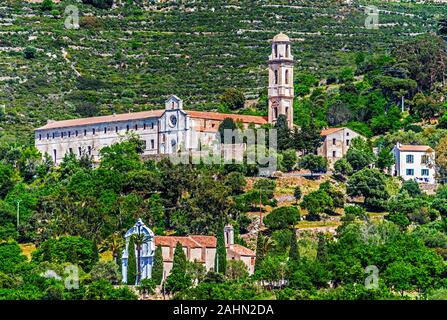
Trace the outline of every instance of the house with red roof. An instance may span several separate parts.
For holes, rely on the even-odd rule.
[[[340,127],[338,128],[330,128],[322,130],[320,134],[322,138],[322,142],[321,146],[317,149],[317,154],[324,157],[328,160],[328,164],[330,168],[333,168],[334,163],[338,160],[345,156],[349,148],[351,142],[354,138],[362,136],[355,131],[345,127]]]
[[[435,176],[435,153],[434,149],[426,145],[406,145],[397,143],[392,150],[395,159],[395,163],[393,166],[392,171],[395,176],[400,176],[404,180],[414,180],[421,183],[434,184],[436,183]]]

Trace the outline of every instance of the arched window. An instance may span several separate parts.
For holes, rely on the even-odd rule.
[[[274,107],[274,118],[277,119],[278,117],[278,108],[276,107]]]
[[[286,47],[286,49],[285,56],[288,57],[289,57],[289,45],[287,43]]]
[[[273,83],[278,84],[278,70],[275,70],[274,73],[275,81],[274,79],[275,82]]]
[[[289,82],[289,70],[285,70],[285,84],[288,84]]]
[[[276,59],[278,56],[278,49],[276,43],[274,46],[274,53]]]

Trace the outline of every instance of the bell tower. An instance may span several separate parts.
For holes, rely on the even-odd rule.
[[[268,65],[269,67],[268,105],[268,119],[269,123],[275,123],[279,115],[286,115],[289,128],[292,128],[293,124],[293,101],[294,95],[293,78],[293,67],[294,63],[291,51],[290,39],[287,35],[280,33],[273,38],[272,45],[272,53],[269,57]]]

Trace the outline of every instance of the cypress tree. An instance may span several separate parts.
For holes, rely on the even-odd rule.
[[[275,125],[275,129],[277,129],[277,146],[279,151],[283,151],[291,147],[292,147],[292,139],[291,132],[288,126],[287,119],[288,118],[284,115],[279,115],[277,119],[277,121]]]
[[[152,274],[152,278],[154,281],[156,285],[160,285],[162,281],[163,277],[163,264],[162,249],[160,245],[156,248],[154,259],[154,264]]]
[[[166,281],[165,288],[167,292],[177,292],[181,290],[186,289],[190,286],[191,282],[190,277],[186,274],[187,262],[186,257],[181,244],[178,242],[174,251],[173,266],[171,272]]]
[[[318,236],[317,258],[318,261],[322,262],[326,262],[327,260],[327,246],[326,239],[323,233],[319,233]]]
[[[299,251],[297,241],[296,233],[295,228],[292,227],[291,230],[291,239],[289,253],[289,258],[291,262],[299,262],[300,257],[299,255]]]
[[[217,230],[217,244],[216,248],[215,265],[215,270],[220,273],[225,274],[226,270],[226,250],[224,234],[224,228],[223,223],[219,223],[219,230]]]
[[[259,270],[260,267],[264,258],[265,254],[263,246],[264,242],[264,237],[260,231],[258,231],[257,239],[256,254],[255,267],[255,271]]]
[[[136,262],[135,249],[135,245],[133,237],[130,237],[129,243],[128,246],[128,254],[127,275],[127,284],[130,285],[134,285],[136,282],[137,271],[136,270]]]

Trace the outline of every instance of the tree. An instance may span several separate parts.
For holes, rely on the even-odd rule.
[[[348,150],[346,156],[346,160],[351,164],[353,171],[357,171],[366,167],[373,163],[375,159],[372,149],[368,143],[364,138],[360,137],[355,137],[357,138],[352,139],[351,144]]]
[[[152,271],[152,278],[154,281],[156,285],[160,285],[163,279],[164,268],[162,252],[162,249],[160,245],[158,245],[155,251],[154,261],[154,265]]]
[[[125,282],[129,285],[134,285],[137,281],[137,269],[135,251],[136,247],[135,246],[134,237],[130,237],[128,245],[128,249],[127,270],[127,282]]]
[[[142,247],[148,240],[146,235],[144,234],[135,234],[133,235],[132,236],[136,247],[137,253],[137,278],[136,285],[140,284],[141,278],[141,253]]]
[[[287,171],[292,171],[297,161],[296,151],[293,149],[288,149],[283,152],[282,153],[282,165],[286,170]]]
[[[247,267],[243,261],[241,260],[229,260],[227,266],[226,273],[226,277],[231,280],[240,280],[247,279],[249,274],[248,273]]]
[[[180,291],[188,288],[191,284],[191,280],[189,276],[186,271],[187,271],[187,262],[185,254],[182,246],[180,242],[178,242],[175,249],[174,253],[173,266],[170,274],[166,280],[165,286],[166,292],[172,293]]]
[[[233,140],[231,141],[225,141],[225,131],[230,130],[233,135],[237,135],[236,134],[237,127],[236,124],[232,118],[225,118],[219,125],[218,130],[218,134],[220,138],[220,142],[223,143],[227,144],[231,144],[237,142],[234,140],[238,137],[233,136]]]
[[[26,59],[32,59],[36,57],[37,51],[34,47],[26,47],[23,52],[25,60]]]
[[[230,172],[229,174],[225,176],[224,184],[230,188],[231,190],[231,194],[233,195],[237,195],[242,194],[247,183],[243,174],[239,172]]]
[[[311,175],[313,175],[313,173],[322,172],[326,172],[328,163],[327,164],[327,159],[321,156],[316,155],[312,154],[308,154],[300,158],[299,163],[299,167],[303,169],[305,169],[311,171]]]
[[[291,137],[291,133],[286,116],[282,114],[280,114],[277,119],[276,123],[275,124],[275,128],[277,131],[277,147],[279,151],[283,151],[288,149],[292,147],[293,143]]]
[[[4,198],[7,194],[12,188],[16,179],[14,173],[12,165],[0,163],[0,198]]]
[[[389,171],[391,167],[395,162],[394,156],[391,151],[391,147],[385,147],[380,149],[376,162],[376,165],[382,172],[386,170]]]
[[[297,204],[299,200],[300,200],[302,196],[302,192],[300,186],[296,186],[294,189],[294,197],[296,201]]]
[[[300,219],[300,213],[297,207],[291,206],[284,206],[282,207],[276,208],[269,213],[264,219],[265,226],[272,230],[278,230],[290,228],[294,226]]]
[[[441,101],[437,101],[433,96],[426,96],[422,93],[417,93],[413,98],[410,103],[411,107],[411,111],[419,117],[424,120],[428,120],[438,115],[441,109],[442,103]]]
[[[40,262],[45,261],[57,263],[70,263],[79,265],[85,271],[90,271],[99,258],[95,243],[91,241],[78,236],[64,236],[57,239],[49,239],[43,242],[37,250],[32,253],[33,261]]]
[[[353,169],[350,163],[344,158],[337,160],[334,164],[334,173],[343,177],[352,174],[353,170]]]
[[[221,103],[226,107],[232,110],[235,110],[243,108],[245,103],[245,97],[243,93],[239,90],[235,89],[226,89],[222,95],[220,99]]]
[[[294,135],[294,140],[295,148],[302,151],[305,154],[311,154],[315,153],[322,143],[322,139],[319,128],[315,124],[312,116],[309,121],[304,122],[301,127],[301,129],[297,135]]]
[[[410,264],[406,262],[402,261],[397,261],[390,264],[384,273],[385,282],[403,295],[405,291],[411,290],[413,287],[412,282],[414,274],[414,267]]]
[[[21,249],[16,241],[12,241],[10,242],[6,242],[0,243],[0,272],[10,274],[14,274],[18,269],[21,263],[26,262],[26,257],[22,253]]]
[[[124,242],[123,238],[121,234],[117,232],[115,232],[106,238],[101,244],[99,248],[99,252],[103,253],[109,251],[111,251],[113,259],[113,260],[116,264],[118,261],[118,257],[121,251],[124,246]]]
[[[447,136],[446,136],[442,138],[441,138],[435,149],[436,158],[435,160],[437,168],[437,173],[441,179],[447,177]]]
[[[297,239],[296,232],[296,231],[293,225],[290,228],[292,232],[291,233],[290,243],[289,254],[289,261],[292,263],[298,263],[300,259],[300,257]]]
[[[82,0],[83,3],[92,5],[93,6],[100,9],[108,9],[112,7],[113,5],[113,0]]]
[[[302,208],[307,210],[310,215],[305,218],[309,220],[312,219],[319,219],[319,214],[323,213],[327,210],[333,207],[333,201],[325,191],[321,190],[317,190],[308,194],[308,195],[304,196],[303,200],[300,205]]]
[[[94,265],[90,273],[92,281],[95,281],[103,279],[108,281],[112,284],[114,285],[118,285],[121,281],[121,274],[118,266],[115,262],[111,261],[100,261]]]
[[[446,70],[446,45],[441,37],[430,34],[426,34],[407,41],[397,46],[393,53],[399,63],[403,64],[408,71],[410,78],[416,80],[419,91],[426,91],[431,90],[436,81],[443,81]]]
[[[216,247],[215,264],[215,270],[220,273],[225,274],[226,270],[226,249],[224,233],[224,226],[222,222],[219,225],[217,232],[217,243]]]
[[[266,237],[260,232],[258,231],[257,235],[256,254],[255,266],[254,268],[256,273],[260,268],[261,266],[265,256],[266,255],[265,248]]]
[[[408,193],[410,197],[418,197],[422,195],[422,192],[418,183],[414,180],[407,180],[403,182],[400,192],[406,192]]]
[[[41,11],[51,11],[53,8],[53,4],[52,0],[43,0],[43,2],[41,4]]]
[[[318,232],[318,238],[317,255],[317,259],[319,262],[326,263],[328,259],[328,250],[326,240],[326,238],[324,234],[320,232],[319,234]]]
[[[371,208],[379,209],[383,208],[384,201],[389,197],[389,194],[386,187],[386,177],[379,171],[375,169],[364,168],[351,176],[348,181],[347,186],[347,194],[350,196],[361,196],[365,197],[365,204]]]

